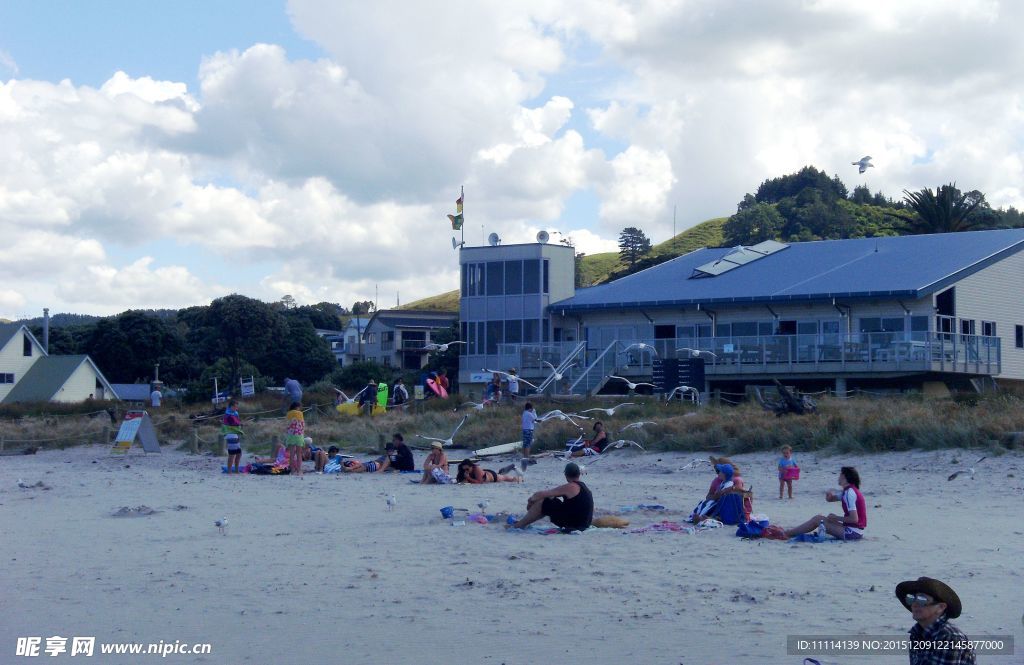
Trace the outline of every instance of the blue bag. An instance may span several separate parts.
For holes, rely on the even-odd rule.
[[[768,527],[769,523],[767,520],[757,521],[752,520],[748,522],[741,522],[737,529],[736,536],[746,538],[758,538],[762,536],[764,529]]]

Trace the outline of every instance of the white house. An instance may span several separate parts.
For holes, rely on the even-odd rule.
[[[118,395],[88,355],[73,355],[67,356],[49,355],[25,325],[14,324],[0,327],[0,403],[53,401],[58,402],[81,402],[92,396],[95,400],[118,399]]]

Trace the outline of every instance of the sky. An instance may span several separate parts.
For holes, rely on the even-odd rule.
[[[636,225],[657,243],[680,231],[709,218],[728,215],[761,182],[810,165],[889,196],[949,182],[984,192],[993,206],[1024,207],[1024,40],[1017,39],[1024,4],[989,0],[799,0],[635,0],[401,2],[188,0],[129,1],[11,0],[0,5],[0,301],[0,317],[14,319],[50,311],[107,315],[135,308],[180,308],[236,292],[271,302],[291,294],[299,303],[377,301],[381,309],[457,288],[458,261],[447,216],[464,186],[466,244],[481,244],[492,231],[506,243],[531,242],[541,228],[589,253],[614,250],[620,229]],[[871,155],[876,166],[861,177],[850,162]]]

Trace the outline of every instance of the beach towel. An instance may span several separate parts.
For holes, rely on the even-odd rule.
[[[253,475],[289,475],[291,470],[287,467],[280,467],[269,464],[259,464],[255,463],[250,465],[250,469],[249,473]]]
[[[744,504],[743,495],[742,494],[728,494],[721,499],[714,514],[722,523],[730,525],[736,525],[746,521],[746,516]]]
[[[664,511],[668,510],[665,505],[657,504],[639,504],[635,506],[619,506],[619,512],[628,513],[638,511]]]

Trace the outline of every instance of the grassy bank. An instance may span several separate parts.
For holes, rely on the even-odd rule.
[[[777,418],[754,405],[697,407],[680,404],[664,405],[649,400],[641,406],[621,410],[613,417],[602,417],[614,440],[625,425],[641,420],[654,422],[640,430],[631,430],[623,436],[637,441],[650,450],[695,451],[712,450],[730,454],[774,450],[787,443],[800,450],[830,450],[838,453],[962,447],[995,450],[1014,444],[1006,434],[1024,431],[1024,399],[1012,396],[993,396],[965,402],[904,397],[863,397],[851,399],[823,399],[816,415]],[[370,451],[399,431],[411,445],[426,444],[414,434],[447,437],[464,414],[470,417],[456,438],[456,445],[475,448],[518,440],[520,406],[452,412],[459,400],[432,400],[422,405],[419,411],[368,418],[338,415],[325,396],[313,395],[308,403],[316,405],[307,414],[307,431],[319,445],[336,444],[348,451]],[[0,414],[0,436],[7,451],[32,447],[49,448],[109,441],[116,429],[105,414],[77,415],[59,407],[53,414],[40,415],[41,405],[16,414]],[[174,405],[151,412],[163,445],[187,447],[197,434],[203,450],[217,450],[218,418],[194,419],[204,414]],[[281,435],[284,427],[279,397],[270,395],[241,405],[246,434],[245,447],[249,452],[266,452]],[[550,421],[539,425],[535,441],[538,449],[561,449],[566,439],[577,437],[578,430],[568,422]],[[569,412],[611,404],[595,401],[566,404],[537,399],[538,412],[556,408]],[[583,421],[588,433],[593,421]]]

